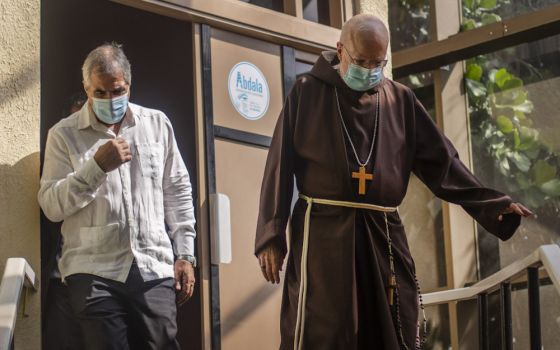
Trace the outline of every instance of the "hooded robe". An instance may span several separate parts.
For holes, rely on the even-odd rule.
[[[307,201],[299,199],[291,211],[294,181],[299,192],[309,197],[345,201],[370,203],[388,207],[397,207],[404,198],[412,172],[439,198],[460,205],[489,232],[504,240],[512,236],[521,221],[518,215],[506,214],[500,222],[497,216],[513,202],[507,195],[483,186],[460,160],[454,147],[438,128],[410,89],[387,78],[374,88],[365,92],[352,91],[343,81],[337,70],[339,62],[335,51],[322,53],[311,71],[298,79],[288,96],[275,128],[263,178],[256,235],[255,254],[271,243],[288,255],[281,310],[281,350],[292,349],[296,324],[304,221]],[[388,244],[383,213],[369,210],[314,204],[311,212],[308,255],[308,283],[303,348],[307,350],[400,349],[414,349],[417,340],[418,298],[414,262],[410,253],[403,225],[397,212],[387,214],[398,286],[398,303],[389,304],[387,290],[390,274]],[[342,117],[362,163],[367,158],[373,138],[377,98],[380,106],[374,152],[365,170],[373,175],[373,180],[367,182],[365,195],[358,194],[358,182],[351,174],[358,171],[359,166],[341,121]],[[342,116],[338,113],[335,89],[338,95]],[[290,240],[285,236],[288,222],[290,226]]]

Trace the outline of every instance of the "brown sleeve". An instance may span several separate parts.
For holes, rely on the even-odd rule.
[[[431,190],[437,197],[452,203],[460,205],[479,223],[488,231],[503,240],[509,239],[520,224],[520,216],[513,214],[504,215],[502,221],[497,220],[500,213],[509,206],[512,201],[510,197],[498,191],[484,187],[481,183],[460,160],[456,149],[437,127],[418,99],[414,96],[414,108],[415,138],[413,166],[413,171]]]
[[[275,244],[284,254],[287,250],[286,243],[286,228],[290,213],[294,182],[294,174],[293,165],[294,161],[292,137],[293,133],[292,122],[297,112],[298,94],[295,86],[287,98],[276,125],[269,150],[261,190],[255,244],[255,252],[256,256],[267,244]]]

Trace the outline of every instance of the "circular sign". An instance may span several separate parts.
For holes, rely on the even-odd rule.
[[[231,102],[237,111],[245,118],[249,120],[257,120],[264,116],[269,106],[270,96],[267,82],[262,72],[254,65],[248,62],[238,62],[230,71],[228,81],[228,89]]]

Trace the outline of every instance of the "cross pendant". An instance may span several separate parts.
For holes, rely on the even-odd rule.
[[[373,178],[373,174],[366,173],[365,167],[360,165],[359,172],[352,172],[352,178],[359,179],[358,193],[361,195],[365,195],[366,191],[366,180],[372,180]]]

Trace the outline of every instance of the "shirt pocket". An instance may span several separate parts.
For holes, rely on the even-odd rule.
[[[143,176],[155,179],[161,178],[163,173],[163,146],[158,143],[140,143],[136,145],[138,152],[137,156],[140,164],[141,171]]]
[[[81,243],[81,249],[83,253],[90,254],[101,255],[110,253],[120,249],[121,243],[119,227],[119,223],[114,223],[104,226],[81,227],[79,230],[79,234]]]

